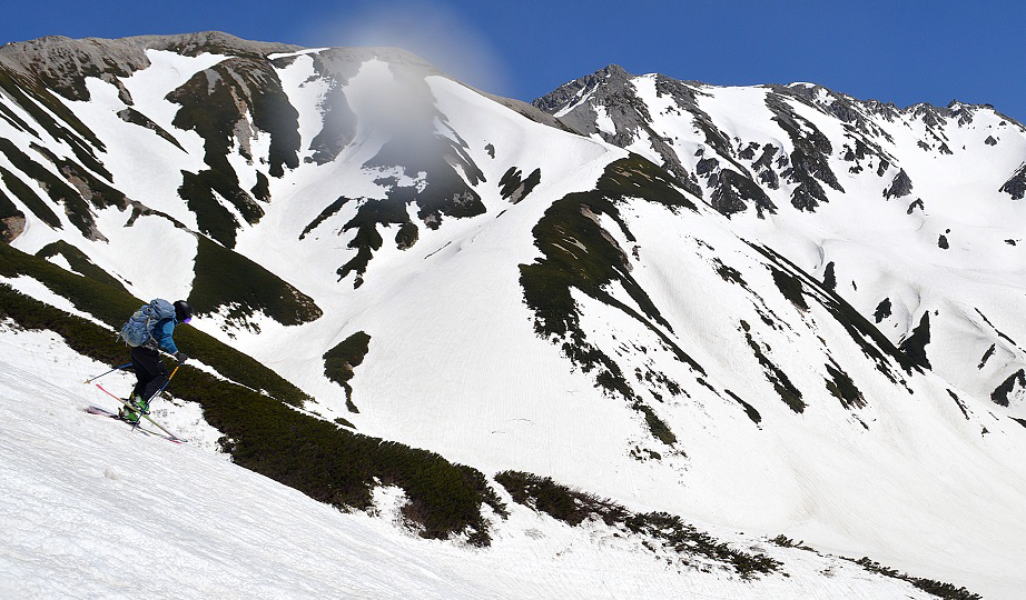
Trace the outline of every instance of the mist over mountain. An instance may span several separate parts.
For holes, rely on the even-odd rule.
[[[26,409],[4,409],[13,435],[0,442],[13,501],[0,517],[14,531],[12,595],[66,593],[25,557],[57,563],[60,555],[37,541],[73,539],[81,555],[113,556],[117,547],[148,555],[162,528],[188,527],[190,542],[164,548],[182,570],[140,585],[140,593],[199,595],[310,595],[352,590],[376,597],[732,597],[1014,598],[1023,585],[1026,422],[1026,328],[1022,324],[1026,127],[986,105],[897,106],[858,99],[808,82],[727,88],[608,66],[526,104],[465,85],[415,55],[393,47],[302,48],[207,33],[108,40],[50,37],[0,47],[0,357],[4,395]],[[104,399],[80,381],[124,361],[127,350],[110,340],[135,308],[154,297],[187,299],[198,315],[178,341],[191,357],[154,413],[191,441],[184,448],[126,433],[79,410]],[[163,496],[185,488],[198,507],[192,516],[163,500],[153,527],[137,535],[106,514],[106,533],[72,536],[70,522],[44,519],[61,506],[113,502],[141,508],[142,480],[65,489],[56,481],[88,463],[123,473],[146,467]],[[244,591],[191,573],[200,557],[233,542],[206,523],[223,517],[270,549],[292,536],[325,548],[330,570],[295,549],[261,552],[238,546],[237,577],[282,580]],[[94,560],[67,563],[84,596],[114,593]],[[87,440],[63,449],[36,444],[49,421],[61,436]],[[115,375],[110,386],[126,394],[131,377]],[[376,564],[359,557],[362,546],[382,553]],[[294,522],[262,514],[303,514]]]

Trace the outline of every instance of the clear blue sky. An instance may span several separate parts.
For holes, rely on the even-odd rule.
[[[297,0],[131,2],[46,0],[22,3],[0,23],[0,42],[28,39],[48,34],[106,37],[219,29],[247,38],[315,46],[374,42],[411,47],[449,71],[493,92],[528,100],[609,63],[618,63],[633,73],[661,72],[674,77],[723,84],[783,83],[808,80],[857,96],[907,105],[921,100],[942,105],[953,99],[990,104],[1021,121],[1026,121],[1026,4],[1015,0],[857,1],[708,0],[592,2],[459,0],[400,2]]]

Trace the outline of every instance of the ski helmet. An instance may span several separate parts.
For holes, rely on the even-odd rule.
[[[176,315],[176,319],[181,323],[187,323],[191,320],[193,312],[191,306],[184,300],[179,300],[173,303]]]

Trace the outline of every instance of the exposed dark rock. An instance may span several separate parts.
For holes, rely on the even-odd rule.
[[[684,167],[673,148],[665,139],[651,128],[652,119],[644,102],[638,98],[629,74],[617,65],[610,65],[592,74],[567,83],[551,93],[534,101],[535,106],[549,113],[555,113],[570,108],[560,119],[575,131],[584,135],[598,134],[608,142],[625,148],[637,137],[645,137],[662,160],[661,166],[673,174],[682,188],[698,197],[703,194],[693,175]],[[711,120],[700,111],[693,99],[694,91],[681,81],[658,76],[656,82],[657,94],[673,96],[679,110],[698,110],[695,123],[709,135],[705,124],[711,125]],[[615,132],[600,131],[597,126],[597,113],[594,106],[602,106],[614,124]],[[727,156],[733,156],[726,136],[719,134],[720,139],[727,149]],[[579,100],[587,96],[589,100],[583,103]]]
[[[899,349],[915,364],[923,368],[930,369],[931,367],[925,350],[930,341],[929,312],[924,312],[918,326],[914,328],[911,335],[901,342]]]
[[[950,248],[949,241],[945,234],[940,234],[938,240],[938,247],[946,250]]]
[[[835,262],[831,261],[827,263],[824,272],[823,283],[824,287],[831,290],[836,290]]]
[[[728,389],[724,389],[725,393],[743,407],[744,410],[749,419],[754,423],[758,425],[762,419],[761,414],[750,404],[742,399],[730,390]]]
[[[1013,346],[1018,348],[1018,344],[1006,334],[996,328],[993,324],[978,308],[974,308],[975,312],[982,318],[984,322],[994,330],[998,337],[1006,341]]]
[[[809,307],[804,297],[804,290],[800,279],[792,274],[780,269],[771,267],[774,282],[781,294],[791,302],[794,306],[803,311],[808,311]]]
[[[9,243],[15,239],[24,231],[25,225],[25,216],[6,195],[0,188],[0,242]]]
[[[962,413],[965,419],[968,420],[970,419],[968,411],[964,403],[958,396],[956,393],[949,389],[948,388],[947,392],[954,401]]]
[[[828,159],[832,153],[832,146],[828,138],[812,123],[792,110],[781,97],[769,93],[766,100],[766,105],[774,115],[773,119],[788,135],[794,147],[789,159],[790,167],[781,174],[788,181],[798,184],[792,194],[791,203],[800,210],[814,210],[820,203],[829,201],[819,181],[840,192],[844,191],[830,167]]]
[[[4,60],[0,59],[0,90],[17,105],[28,114],[29,118],[56,140],[67,144],[81,164],[110,180],[109,174],[97,158],[97,151],[104,151],[105,147],[95,134],[79,120],[75,114],[41,81],[30,72],[6,65]],[[19,118],[7,117],[26,131],[36,131]],[[4,114],[13,115],[13,111],[7,110]]]
[[[265,175],[261,172],[257,170],[256,175],[257,181],[251,189],[251,191],[255,198],[263,202],[270,202],[271,199],[269,187],[269,181]]]
[[[772,362],[752,335],[750,325],[743,319],[740,323],[748,345],[762,368],[765,376],[784,403],[795,413],[802,413],[807,405],[802,400],[802,393],[794,385],[786,374],[776,364]]]
[[[780,149],[770,143],[762,147],[762,152],[758,160],[753,163],[752,167],[758,174],[759,180],[765,184],[770,189],[774,190],[779,188],[779,178],[776,172],[773,170],[772,159]]]
[[[755,206],[758,218],[764,218],[764,212],[775,213],[776,207],[765,192],[755,182],[730,168],[721,171],[710,199],[710,205],[721,213],[728,216],[746,210],[750,204]]]
[[[1009,407],[1009,396],[1017,386],[1021,389],[1026,388],[1026,371],[1020,369],[1013,373],[992,392],[991,397],[992,401],[1000,406]]]
[[[158,136],[172,144],[180,150],[185,151],[177,140],[171,134],[148,118],[143,114],[132,107],[128,107],[118,112],[117,116],[126,122],[140,126],[155,132]]]
[[[759,180],[768,186],[768,188],[775,190],[779,188],[779,179],[777,175],[774,171],[768,169],[759,173]]]
[[[1020,200],[1026,197],[1026,162],[1000,187],[999,191],[1009,194],[1013,200]]]
[[[315,70],[329,80],[329,88],[320,106],[323,126],[321,130],[311,141],[309,147],[313,152],[309,160],[317,164],[325,164],[335,159],[346,145],[353,140],[356,130],[356,118],[349,105],[342,87],[347,76],[355,75],[355,69],[344,73],[329,72],[324,59],[319,55],[314,59]]]
[[[500,194],[503,199],[509,200],[512,204],[516,204],[526,197],[536,186],[540,182],[541,174],[540,169],[536,169],[525,179],[521,179],[522,173],[517,167],[510,167],[504,174],[499,182],[500,188]]]
[[[362,278],[374,253],[382,247],[383,239],[378,230],[378,226],[401,225],[410,221],[406,208],[406,204],[415,191],[412,187],[400,187],[395,184],[387,199],[360,199],[360,204],[355,215],[342,227],[342,233],[356,228],[356,234],[346,246],[357,251],[356,255],[337,270],[340,281],[351,273],[355,273],[354,286],[358,287],[362,282]],[[341,197],[336,205],[329,206],[325,212],[334,208],[335,212],[345,201]]]
[[[56,91],[69,100],[87,100],[91,99],[84,82],[87,77],[96,77],[119,88],[122,100],[129,104],[133,102],[118,78],[130,76],[134,71],[145,68],[150,64],[143,47],[114,40],[92,38],[74,39],[61,36],[46,36],[34,40],[9,44],[0,47],[0,62],[36,78],[46,87]]]
[[[889,298],[884,298],[877,306],[874,312],[874,318],[876,323],[879,323],[891,315],[891,302]]]
[[[899,198],[903,197],[911,193],[913,186],[911,181],[904,169],[901,169],[892,181],[889,187],[884,190],[883,194],[886,199]]]
[[[365,168],[391,169],[398,167],[410,178],[418,179],[420,173],[424,173],[423,186],[407,187],[394,186],[388,197],[391,201],[401,200],[405,203],[415,203],[418,207],[418,217],[431,229],[438,229],[444,217],[465,218],[483,214],[486,210],[477,192],[470,186],[484,181],[484,175],[459,143],[455,142],[444,136],[413,134],[410,138],[396,139],[385,144],[376,156],[364,164]],[[459,167],[467,175],[470,185],[458,173],[455,166]]]
[[[861,391],[857,388],[849,375],[835,362],[832,360],[824,366],[831,378],[825,381],[827,390],[840,401],[843,408],[848,409],[865,407],[867,403]]]
[[[25,218],[23,213],[17,210],[17,214],[10,214],[0,217],[0,240],[6,243],[10,243],[20,235],[24,231],[25,225]]]
[[[351,199],[341,196],[327,207],[312,221],[305,227],[299,238],[301,241],[308,234],[325,220],[338,212]]]
[[[918,208],[920,211],[924,211],[925,209],[922,199],[918,198],[916,200],[909,204],[907,211],[906,211],[908,215],[913,214],[914,210]]]
[[[204,139],[205,163],[222,177],[234,180],[237,187],[237,176],[227,160],[228,151],[237,144],[242,157],[253,159],[249,145],[254,135],[249,126],[248,112],[257,128],[270,134],[271,140],[268,159],[270,176],[281,177],[284,167],[297,168],[300,139],[298,131],[298,113],[290,103],[273,66],[264,59],[230,58],[192,76],[185,84],[168,94],[167,99],[182,106],[174,118],[174,126],[184,130],[193,130]]]
[[[180,197],[186,200],[188,208],[195,213],[199,230],[227,248],[234,248],[237,232],[241,225],[232,213],[218,202],[215,192],[233,203],[243,216],[254,223],[263,216],[263,211],[247,193],[238,188],[238,181],[220,177],[216,171],[205,170],[198,173],[182,171],[183,183],[177,190]]]
[[[230,58],[194,75],[182,86],[170,93],[166,99],[181,105],[173,124],[180,129],[196,131],[204,140],[204,160],[210,169],[195,173],[184,173],[179,193],[196,214],[200,229],[228,247],[234,247],[235,232],[240,225],[233,215],[220,206],[214,195],[214,191],[236,207],[247,222],[256,223],[263,215],[263,210],[248,192],[240,187],[238,176],[226,157],[237,144],[241,156],[253,160],[250,144],[254,134],[249,127],[249,114],[257,128],[270,134],[271,140],[268,158],[270,176],[281,177],[284,167],[293,168],[298,166],[299,135],[298,130],[298,113],[291,105],[271,64],[262,58],[258,59],[248,58]]]
[[[697,175],[702,176],[709,174],[715,169],[718,168],[719,162],[716,158],[704,158],[696,164],[695,171]]]
[[[987,145],[994,146],[997,144],[997,140],[992,136],[989,135],[983,142]]]
[[[413,222],[407,222],[400,225],[395,237],[395,241],[396,245],[399,250],[406,250],[413,246],[419,239],[419,229]]]
[[[996,348],[996,344],[991,344],[988,348],[983,355],[979,364],[978,365],[978,369],[983,369],[986,364],[991,357],[994,353]]]
[[[485,146],[485,150],[488,154],[490,158],[494,159],[495,157],[495,148],[493,144],[489,143]]]

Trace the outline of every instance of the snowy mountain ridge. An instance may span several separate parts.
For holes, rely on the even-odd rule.
[[[736,219],[738,229],[780,252],[833,287],[897,344],[912,337],[917,326],[937,340],[924,353],[942,356],[931,367],[954,384],[981,395],[993,394],[1023,367],[1021,350],[987,319],[988,303],[1008,303],[1020,293],[1003,285],[988,288],[983,295],[966,296],[966,287],[980,285],[980,279],[1002,273],[1006,281],[1020,281],[1023,268],[1021,216],[1022,159],[1026,152],[1026,127],[986,105],[970,105],[954,101],[944,108],[921,103],[903,109],[875,101],[862,101],[807,82],[780,86],[724,87],[675,80],[659,74],[634,76],[614,65],[567,84],[534,103],[586,135],[596,136],[647,157],[674,173],[679,184],[706,198],[720,213]],[[940,344],[972,348],[979,359],[952,365]],[[947,277],[928,275],[908,285],[924,262],[937,263]],[[1007,360],[990,363],[995,354]]]
[[[894,109],[806,85],[724,88],[607,68],[528,105],[478,92],[399,49],[299,47],[243,41],[217,32],[109,40],[50,38],[0,48],[0,266],[5,363],[21,375],[3,382],[11,397],[32,398],[18,387],[51,352],[74,367],[46,396],[75,398],[57,411],[64,429],[93,436],[102,426],[75,412],[91,393],[68,384],[125,354],[105,337],[142,298],[187,297],[201,316],[181,339],[192,360],[162,414],[215,453],[336,507],[388,513],[424,538],[455,539],[514,561],[522,574],[567,552],[534,536],[575,536],[574,548],[621,537],[625,554],[592,553],[543,595],[615,596],[656,572],[667,596],[708,586],[710,596],[797,597],[843,571],[833,597],[932,593],[1014,597],[1022,555],[1023,465],[1016,458],[1026,444],[1022,330],[1015,316],[1022,292],[1021,205],[1014,196],[1026,146],[1022,126],[982,107]],[[616,591],[600,589],[583,563],[616,564],[616,556],[643,566]],[[461,573],[496,597],[518,597],[484,575],[487,561]],[[13,456],[35,451],[24,434],[3,449]],[[476,551],[430,548],[433,556]]]

